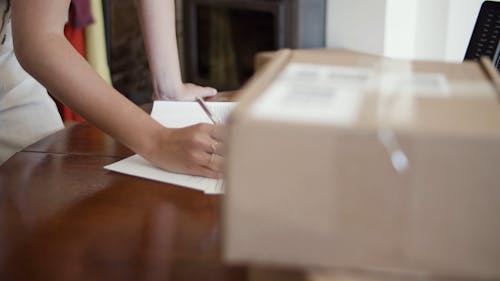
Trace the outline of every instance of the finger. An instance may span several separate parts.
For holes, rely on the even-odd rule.
[[[217,94],[217,90],[215,88],[207,87],[203,87],[203,91],[204,90],[200,96],[201,97],[208,97],[215,96]]]
[[[223,137],[223,126],[216,126],[208,124],[201,123],[196,125],[199,126],[200,130],[205,132],[206,135],[200,140],[201,148],[202,146],[203,151],[209,154],[213,154],[214,153],[219,155],[223,155],[224,150]]]
[[[225,154],[225,144],[220,142],[216,142],[215,144],[214,142],[213,148],[215,148],[213,153],[218,154],[216,155],[224,156]]]
[[[207,161],[201,165],[216,172],[222,172],[224,161],[223,163],[224,159],[222,156],[215,154],[207,154],[205,161]]]
[[[225,138],[226,132],[226,127],[223,125],[217,124],[219,125],[214,125],[211,127],[210,136],[215,140],[218,142],[223,142]]]
[[[207,100],[212,101],[216,101],[221,102],[226,101],[230,101],[232,97],[233,97],[239,94],[238,93],[237,91],[219,91],[216,95],[207,99]]]
[[[197,171],[193,171],[193,175],[199,176],[216,179],[220,179],[223,178],[223,174],[221,172],[217,172],[210,169],[206,167],[202,166],[198,166],[196,170]]]
[[[204,152],[206,152],[208,154],[216,154],[220,156],[222,156],[224,155],[225,147],[224,143],[219,142],[215,140],[211,139],[204,144]]]

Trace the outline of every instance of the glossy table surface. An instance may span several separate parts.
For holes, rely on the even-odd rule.
[[[132,154],[133,153],[88,123],[82,123],[61,131],[38,142],[16,154],[0,167],[0,280],[248,280],[248,270],[244,267],[226,265],[221,258],[221,196],[206,195],[201,192],[120,174],[106,170],[102,167]]]

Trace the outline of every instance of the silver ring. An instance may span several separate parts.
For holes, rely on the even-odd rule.
[[[211,145],[212,154],[216,154],[216,151],[218,143],[217,141],[215,142]]]

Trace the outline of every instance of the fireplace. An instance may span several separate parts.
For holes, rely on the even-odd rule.
[[[239,88],[254,72],[253,65],[254,56],[257,52],[276,50],[282,48],[319,48],[325,46],[325,20],[326,0],[183,0],[183,34],[184,74],[187,81],[204,85],[212,86],[220,90],[231,90]]]

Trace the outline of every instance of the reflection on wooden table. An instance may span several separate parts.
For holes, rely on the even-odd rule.
[[[133,154],[91,125],[83,123],[62,131],[43,140],[18,153],[0,167],[0,280],[246,280],[246,268],[223,265],[220,252],[220,196],[207,196],[200,192],[110,172],[101,167]]]

